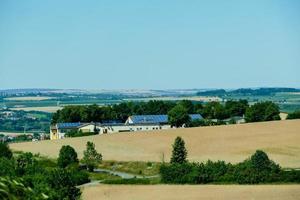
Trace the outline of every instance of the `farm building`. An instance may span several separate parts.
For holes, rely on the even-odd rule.
[[[60,139],[64,138],[66,133],[70,131],[75,130],[85,132],[97,132],[100,134],[104,134],[120,132],[148,131],[155,130],[159,130],[168,129],[172,127],[168,123],[168,115],[134,115],[127,118],[125,123],[112,122],[100,123],[58,123],[50,127],[50,140]],[[204,118],[199,114],[191,114],[190,116],[191,120],[199,120]]]

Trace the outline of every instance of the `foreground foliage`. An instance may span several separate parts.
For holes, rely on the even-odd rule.
[[[62,200],[75,200],[80,198],[81,191],[76,186],[84,183],[89,182],[88,174],[80,169],[77,162],[72,162],[63,168],[57,166],[56,162],[38,156],[31,153],[20,153],[13,157],[9,156],[11,152],[9,147],[7,151],[8,153],[0,156],[0,199],[11,199],[26,200],[39,199]]]

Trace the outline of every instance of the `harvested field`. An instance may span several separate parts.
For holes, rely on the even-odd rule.
[[[125,99],[123,100],[132,101],[147,101],[154,100],[171,101],[188,100],[194,101],[207,102],[217,101],[221,101],[223,100],[219,97],[211,96],[191,96],[187,97],[161,97],[141,98],[129,99]]]
[[[46,141],[11,144],[11,148],[15,150],[28,151],[56,158],[62,145],[69,145],[73,146],[81,158],[85,148],[86,142],[90,141],[94,142],[98,151],[102,153],[105,160],[132,161],[162,161],[162,159],[169,161],[171,153],[171,146],[176,136],[182,136],[185,140],[188,151],[188,159],[193,161],[220,160],[224,160],[230,162],[238,162],[243,160],[252,154],[258,149],[265,150],[272,159],[284,167],[291,167],[300,168],[300,120],[287,120],[283,121],[278,121],[257,123],[196,128],[176,129],[172,129],[160,131],[124,133],[118,133],[107,135],[101,135],[76,138],[71,138],[53,141]]]
[[[300,194],[300,185],[257,185],[253,186],[247,185],[142,185],[100,185],[98,186],[84,187],[82,196],[84,200],[96,200],[100,199],[105,200],[157,200],[155,199],[164,200],[184,200],[182,199],[193,200],[205,199],[214,200],[230,200],[234,199],[251,200],[266,200],[270,199],[275,200],[299,200]]]
[[[14,97],[4,98],[5,100],[16,101],[39,101],[43,100],[54,99],[54,97],[38,96],[29,96],[25,97]]]
[[[43,107],[25,107],[11,108],[11,110],[16,110],[31,111],[37,111],[48,112],[53,113],[57,111],[58,110],[62,109],[62,107],[58,106],[47,106]]]

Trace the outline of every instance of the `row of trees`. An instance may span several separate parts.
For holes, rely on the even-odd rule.
[[[286,182],[293,182],[300,183],[300,172],[295,170],[285,171],[281,169],[279,165],[270,160],[265,152],[258,150],[248,159],[240,163],[236,164],[225,163],[224,161],[216,161],[218,162],[208,161],[205,163],[190,163],[187,159],[187,152],[183,139],[179,137],[175,140],[170,164],[165,164],[160,167],[161,180],[163,183],[192,184],[219,183],[228,183],[251,184],[263,183]]]
[[[177,127],[184,124],[194,126],[204,124],[202,123],[192,124],[187,114],[197,113],[202,115],[207,120],[215,119],[222,120],[238,116],[245,116],[246,122],[254,122],[276,120],[280,119],[279,114],[279,107],[274,103],[269,101],[256,103],[250,107],[247,101],[248,100],[228,101],[224,103],[216,102],[209,102],[205,104],[202,104],[198,102],[193,102],[189,100],[184,100],[176,102],[166,101],[132,102],[128,102],[110,106],[105,106],[101,107],[97,105],[77,106],[67,106],[53,114],[52,123],[65,122],[107,122],[111,120],[121,120],[118,122],[124,122],[131,115],[164,114],[168,114],[170,124]]]
[[[172,101],[155,101],[143,102],[128,102],[114,105],[110,106],[105,106],[101,107],[96,105],[78,106],[67,106],[60,110],[55,113],[52,118],[52,123],[65,122],[88,122],[95,121],[100,122],[110,120],[120,120],[123,122],[131,115],[138,115],[161,114],[168,114],[173,108],[177,106],[184,109],[188,114],[197,113],[202,114],[205,118],[212,119],[224,119],[235,116],[243,116],[243,115],[248,107],[248,103],[247,100],[231,101],[227,101],[224,105],[218,102],[210,102],[206,104],[202,104],[198,102],[193,102],[189,100],[184,100],[176,102]]]
[[[21,153],[14,157],[12,152],[6,144],[0,142],[0,199],[10,199],[39,200],[43,199],[58,200],[71,200],[80,199],[81,192],[76,186],[89,182],[89,175],[79,164],[79,160],[76,151],[70,146],[63,146],[60,151],[59,157],[56,162],[45,158],[35,156],[31,153]],[[88,142],[87,145],[82,162],[87,169],[91,171],[102,161],[102,155],[97,152],[93,143]]]

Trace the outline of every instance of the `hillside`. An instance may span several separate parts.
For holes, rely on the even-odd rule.
[[[102,153],[105,160],[109,160],[130,161],[134,160],[139,161],[169,161],[171,150],[171,146],[176,136],[182,136],[186,143],[189,154],[188,155],[189,160],[198,161],[203,161],[209,159],[216,160],[220,159],[231,162],[235,162],[242,161],[257,149],[265,150],[273,160],[279,163],[284,167],[300,167],[300,120],[289,120],[287,121],[280,121],[235,125],[179,129],[175,129],[160,131],[146,132],[124,133],[76,138],[71,138],[54,141],[45,141],[25,143],[18,143],[10,145],[13,150],[29,151],[52,157],[56,157],[62,145],[69,145],[73,146],[81,157],[87,141],[93,141],[96,145],[97,150]]]

